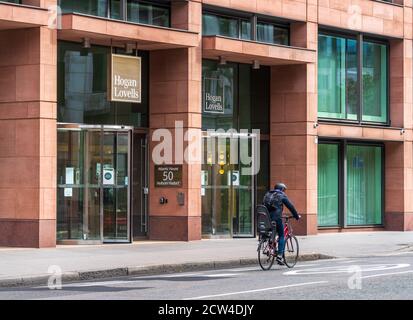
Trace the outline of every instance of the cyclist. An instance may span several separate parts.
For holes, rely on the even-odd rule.
[[[278,251],[277,255],[276,260],[279,265],[284,265],[283,259],[284,249],[285,244],[284,233],[284,225],[282,220],[283,206],[285,205],[289,210],[297,221],[301,218],[294,206],[289,200],[285,192],[287,186],[283,183],[277,183],[274,188],[274,190],[270,190],[264,195],[263,203],[267,208],[270,214],[271,219],[274,224],[275,222],[275,229],[279,236],[279,240]],[[273,227],[273,229],[271,241],[274,242],[275,238],[275,231]]]

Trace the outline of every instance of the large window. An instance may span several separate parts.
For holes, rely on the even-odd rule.
[[[202,126],[203,130],[214,129],[223,129],[227,130],[231,128],[240,129],[260,129],[263,134],[269,134],[269,118],[270,90],[269,86],[270,80],[270,71],[268,67],[261,66],[258,70],[251,69],[251,65],[247,64],[228,63],[224,65],[220,65],[217,61],[207,60],[203,60],[202,75],[203,73]],[[213,109],[209,108],[209,102],[205,100],[210,97],[214,97],[215,100],[220,102],[220,107]]]
[[[344,226],[382,225],[383,200],[383,146],[355,143],[351,143],[328,141],[322,141],[318,147],[318,225],[321,227]]]
[[[318,151],[318,226],[337,226],[339,223],[339,151],[339,145],[335,143],[327,143],[323,144],[319,144]]]
[[[361,225],[380,224],[382,212],[382,148],[377,146],[348,145],[347,150],[347,190],[347,225]]]
[[[132,22],[166,27],[170,27],[170,3],[159,1],[131,0],[58,0],[63,13],[71,13],[73,12],[115,19],[127,20]],[[126,17],[122,11],[122,7],[126,7]]]
[[[364,41],[363,44],[363,108],[362,121],[386,122],[387,116],[387,98],[388,94],[387,89],[387,46],[382,44]]]
[[[170,26],[170,5],[164,5],[156,4],[144,1],[128,0],[127,3],[127,20],[133,22],[153,25],[166,27]]]
[[[229,143],[229,138],[222,148],[227,156],[221,155],[219,143],[212,138],[205,139],[203,151],[204,155],[202,192],[202,228],[204,234],[213,234],[233,232],[238,235],[251,235],[253,232],[252,228],[254,224],[251,213],[254,206],[254,199],[260,203],[269,186],[269,136],[270,76],[270,68],[263,66],[259,69],[252,69],[250,64],[227,63],[223,65],[211,60],[203,60],[202,71],[203,78],[202,121],[202,130],[206,131],[210,129],[222,129],[226,131],[233,129],[238,132],[242,129],[246,129],[250,132],[254,129],[260,129],[260,170],[256,176],[242,174],[243,169],[250,166],[239,161],[234,164],[230,164],[229,150],[234,153],[233,142]],[[252,139],[248,139],[248,146],[244,145],[245,139],[241,142],[237,142],[236,148],[243,159],[253,154]],[[231,172],[239,176],[239,181],[234,183],[228,177]],[[216,143],[217,148],[208,153],[208,143]],[[214,165],[212,159],[219,159]],[[222,161],[223,165],[217,165]]]
[[[331,36],[319,35],[319,42],[318,77],[318,113],[319,117],[327,118],[348,119],[357,120],[357,101],[356,97],[357,89],[357,44],[355,40]]]
[[[257,25],[257,41],[261,42],[272,43],[276,44],[289,45],[289,29],[283,26],[278,26],[270,23],[258,22]]]
[[[318,64],[318,116],[322,119],[335,119],[356,122],[364,122],[388,124],[388,74],[387,70],[388,60],[388,47],[386,43],[373,41],[362,37],[348,37],[326,34],[319,34]]]
[[[89,49],[83,49],[81,45],[77,43],[59,41],[58,46],[58,122],[70,123],[100,124],[117,125],[129,125],[137,127],[148,127],[148,56],[147,52],[138,52],[142,59],[142,103],[109,102],[107,95],[107,76],[108,56],[110,53],[110,47],[94,46]],[[120,49],[115,53],[123,53]]]
[[[110,8],[114,8],[116,1],[106,0],[86,0],[82,1],[74,0],[60,0],[59,3],[63,13],[69,13],[73,12],[104,17],[110,17]],[[113,3],[111,6],[111,2]]]
[[[254,40],[260,42],[275,44],[289,45],[289,29],[287,24],[277,24],[270,22],[257,21],[258,18],[249,16],[241,17],[229,16],[208,12],[203,13],[203,26],[202,32],[204,36],[217,35],[241,39],[248,40]],[[256,25],[256,30],[253,30],[253,25]]]
[[[249,20],[245,19],[238,18],[218,15],[209,13],[204,13],[202,27],[203,25],[203,35],[218,35],[236,38],[247,39],[251,39],[251,24]]]

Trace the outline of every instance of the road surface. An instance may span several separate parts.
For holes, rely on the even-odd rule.
[[[232,269],[157,275],[153,276],[132,276],[113,279],[63,284],[61,289],[50,290],[47,285],[43,286],[21,288],[0,288],[0,299],[74,299],[78,300],[109,299],[134,299],[157,300],[162,299],[213,300],[217,299],[232,300],[275,299],[279,300],[288,299],[356,299],[360,300],[383,299],[413,299],[413,252],[400,252],[386,255],[358,258],[346,258],[300,262],[292,269],[275,265],[270,271],[262,271],[258,265]]]

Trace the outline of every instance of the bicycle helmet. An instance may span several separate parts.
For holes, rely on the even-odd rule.
[[[277,183],[274,188],[275,190],[279,190],[284,191],[288,188],[287,187],[284,183]]]

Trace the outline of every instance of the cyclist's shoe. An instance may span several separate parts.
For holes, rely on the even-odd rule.
[[[285,265],[284,260],[283,262],[283,257],[281,255],[277,255],[276,260],[277,264],[280,265]]]

